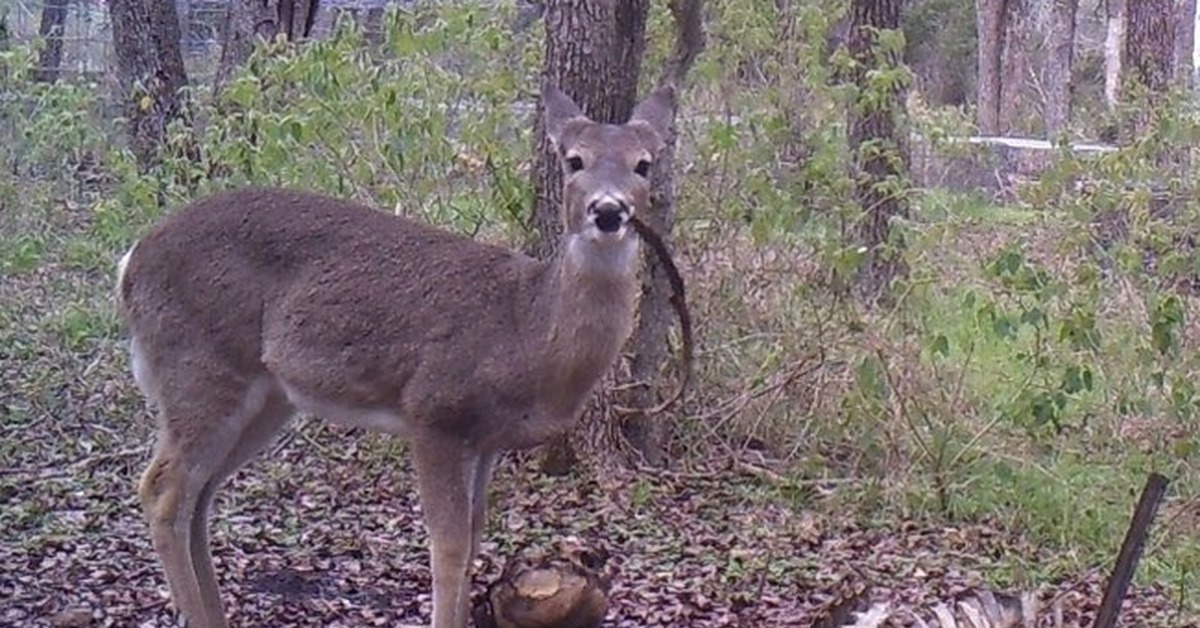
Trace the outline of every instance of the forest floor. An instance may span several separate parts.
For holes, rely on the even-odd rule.
[[[716,474],[709,477],[625,473],[583,480],[539,478],[528,465],[512,459],[497,473],[488,537],[475,579],[477,595],[516,548],[573,535],[608,552],[613,581],[608,626],[816,626],[838,602],[867,587],[870,601],[918,611],[928,622],[931,606],[996,586],[982,576],[1000,562],[1035,564],[1052,558],[1019,536],[988,525],[955,526],[929,521],[882,520],[870,526],[793,505],[746,475]],[[237,626],[352,626],[420,624],[428,618],[430,581],[424,533],[407,462],[399,447],[389,456],[377,437],[311,424],[291,433],[261,461],[238,474],[219,498],[212,540],[225,601]],[[149,450],[141,428],[112,436],[123,445],[83,452],[80,444],[96,428],[47,414],[17,430],[6,420],[3,437],[8,454],[0,490],[6,506],[0,529],[0,626],[171,626],[173,619],[160,566],[156,563],[132,487]],[[1088,625],[1100,598],[1106,574],[1092,571],[1039,587],[1041,602],[1059,604],[1066,626]],[[1124,626],[1185,626],[1172,591],[1135,586],[1124,605]],[[114,407],[101,399],[85,397],[66,402],[72,413],[89,414]],[[891,625],[918,625],[902,612]]]

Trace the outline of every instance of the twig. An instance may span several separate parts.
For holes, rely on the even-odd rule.
[[[1121,606],[1141,555],[1149,530],[1168,484],[1167,478],[1157,473],[1151,473],[1145,484],[1133,517],[1120,550],[1101,603],[1093,628],[1112,628],[1116,625]]]

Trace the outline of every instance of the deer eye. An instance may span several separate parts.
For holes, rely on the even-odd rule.
[[[584,167],[583,159],[580,156],[576,155],[568,157],[567,162],[568,167],[571,172],[577,172],[581,171]]]
[[[649,160],[643,159],[639,160],[634,169],[635,173],[643,178],[648,176],[650,171],[651,163]]]

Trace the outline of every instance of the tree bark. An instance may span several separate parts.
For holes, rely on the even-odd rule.
[[[69,8],[68,0],[46,0],[42,10],[39,31],[39,36],[43,45],[33,77],[35,81],[49,83],[57,81],[60,76],[64,40],[65,24]]]
[[[1119,103],[1126,28],[1126,0],[1106,0],[1106,37],[1104,45],[1104,76],[1105,80],[1104,91],[1106,103],[1111,110]]]
[[[112,28],[118,76],[128,120],[131,147],[142,170],[152,170],[160,161],[160,152],[166,145],[168,126],[175,120],[190,122],[188,103],[180,90],[188,85],[180,47],[180,31],[174,3],[157,0],[110,0],[108,4]],[[191,155],[191,145],[184,149]]]
[[[675,319],[670,299],[672,292],[665,269],[650,247],[643,247],[643,272],[638,321],[626,349],[630,357],[627,380],[618,382],[622,391],[617,395],[620,405],[629,408],[649,408],[660,403],[664,367],[668,361],[669,333]],[[703,0],[671,0],[669,6],[675,22],[676,43],[659,82],[672,84],[678,90],[705,44],[702,17]],[[652,206],[646,221],[669,247],[675,219],[675,192],[673,174],[677,132],[673,124],[657,159],[652,178]],[[623,417],[620,426],[623,437],[644,463],[657,467],[664,466],[666,461],[667,424],[664,418],[636,411]],[[675,109],[677,115],[678,101],[676,92]]]
[[[1076,18],[1078,7],[1078,0],[1054,0],[1048,45],[1049,51],[1047,58],[1047,98],[1045,114],[1046,137],[1053,138],[1068,131],[1071,116],[1073,52],[1074,48]]]
[[[1172,22],[1174,11],[1174,0],[1129,0],[1127,8],[1127,33],[1125,49],[1128,79],[1138,84],[1152,94],[1161,94],[1167,89],[1174,74],[1173,70],[1175,26]]]
[[[977,126],[981,135],[997,135],[999,131],[999,118],[1001,90],[1001,79],[1003,35],[1003,19],[1005,7],[1005,0],[976,0],[977,20],[978,62],[977,79]]]
[[[10,48],[10,36],[7,7],[0,9],[0,52],[7,52]],[[7,65],[4,61],[0,60],[0,80],[8,80],[8,69]]]
[[[1025,102],[1026,80],[1029,71],[1030,0],[977,0],[978,81],[977,90],[977,125],[982,135],[1001,135],[1015,130],[1019,125]]]
[[[1002,63],[998,123],[998,129],[1001,134],[1007,134],[1016,131],[1026,131],[1022,124],[1022,115],[1025,111],[1027,84],[1030,68],[1030,35],[1033,30],[1031,15],[1031,0],[1006,0],[1003,21],[1002,49],[1001,54]]]
[[[1176,27],[1174,47],[1174,58],[1175,80],[1177,84],[1190,88],[1194,82],[1194,70],[1195,28],[1197,13],[1197,0],[1177,0],[1175,11],[1175,21]]]
[[[878,30],[899,30],[902,0],[851,0],[852,24],[849,51],[855,62],[855,80],[860,95],[849,111],[850,144],[856,173],[855,196],[862,213],[850,236],[866,250],[866,256],[859,268],[856,285],[860,297],[870,305],[881,302],[893,280],[906,274],[907,270],[902,256],[903,245],[890,229],[892,218],[908,216],[908,205],[902,191],[896,190],[891,182],[907,177],[908,163],[903,120],[906,88],[898,81],[879,95],[869,75],[874,71],[889,71],[902,63],[898,53],[892,52],[883,58],[876,49]]]

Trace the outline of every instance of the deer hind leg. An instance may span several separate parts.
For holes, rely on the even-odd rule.
[[[202,605],[206,608],[213,608],[223,615],[223,607],[212,561],[209,539],[209,514],[214,496],[227,479],[266,448],[283,429],[294,415],[294,409],[282,392],[276,389],[269,393],[262,408],[242,431],[233,450],[229,452],[221,468],[204,486],[192,521],[190,545],[191,555],[200,589]]]
[[[228,465],[243,448],[243,435],[274,418],[281,428],[286,419],[275,418],[269,379],[264,377],[251,381],[235,374],[219,372],[212,366],[221,362],[189,356],[190,360],[178,360],[176,364],[206,364],[208,372],[188,372],[154,373],[153,380],[163,385],[151,387],[160,412],[160,432],[153,459],[142,475],[139,492],[155,549],[163,565],[174,602],[190,628],[223,628],[227,626],[209,554],[206,525],[208,504],[220,480],[229,473]],[[148,380],[144,365],[140,380]]]
[[[433,581],[433,628],[464,628],[467,624],[470,583],[469,572],[473,556],[472,551],[475,540],[473,499],[478,469],[484,457],[481,453],[466,449],[460,441],[438,438],[433,440],[414,443],[414,457],[421,505],[426,527],[429,532]]]

